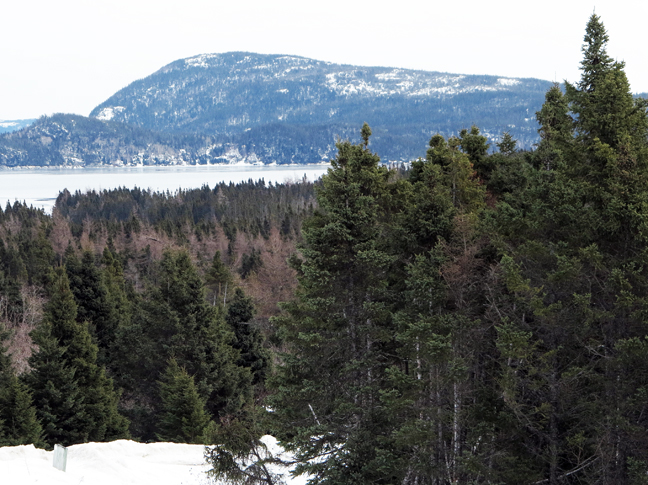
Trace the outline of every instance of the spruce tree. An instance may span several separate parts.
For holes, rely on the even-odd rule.
[[[130,288],[125,278],[122,265],[112,250],[106,247],[103,253],[102,261],[103,267],[102,276],[107,295],[107,318],[102,321],[105,350],[100,352],[99,361],[102,362],[101,356],[104,356],[103,361],[108,368],[114,368],[118,352],[116,345],[117,336],[120,327],[126,327],[130,325],[134,305],[129,296]]]
[[[517,144],[517,141],[512,138],[511,133],[507,131],[502,134],[501,140],[496,145],[501,153],[505,155],[511,155],[515,153]]]
[[[403,483],[429,484],[442,483],[468,483],[477,477],[473,467],[489,460],[480,441],[494,437],[492,416],[486,413],[479,416],[471,412],[475,399],[488,385],[485,375],[477,371],[488,353],[487,328],[478,321],[484,304],[481,286],[475,283],[483,278],[483,262],[479,256],[483,243],[476,229],[477,220],[484,205],[484,191],[465,154],[457,150],[457,138],[446,141],[438,134],[431,139],[427,158],[414,163],[408,180],[412,196],[403,201],[403,212],[418,214],[416,218],[404,218],[407,230],[397,232],[406,240],[412,235],[428,233],[427,237],[418,239],[414,252],[401,254],[405,264],[399,277],[402,281],[398,307],[394,309],[395,337],[400,346],[396,350],[400,358],[389,370],[389,383],[382,391],[382,403],[389,412],[395,445],[402,457]],[[419,207],[431,207],[427,212]],[[473,137],[479,136],[475,128]]]
[[[460,141],[460,145],[463,152],[468,155],[470,161],[477,172],[483,178],[487,178],[492,168],[488,165],[488,150],[490,146],[487,137],[481,135],[478,127],[473,125],[469,131],[466,129],[461,130],[459,137]]]
[[[647,115],[643,101],[633,101],[621,62],[613,62],[606,53],[607,34],[599,18],[593,14],[588,23],[583,49],[582,78],[576,86],[567,84],[564,99],[555,87],[550,92],[539,115],[541,142],[537,153],[531,157],[536,170],[530,184],[504,196],[492,220],[497,222],[495,241],[501,256],[487,316],[495,323],[499,371],[498,383],[503,400],[502,416],[509,422],[519,444],[507,450],[510,461],[526,468],[525,480],[559,484],[566,479],[591,483],[631,483],[648,464],[644,438],[648,423],[637,406],[648,376],[639,355],[644,355],[646,294],[648,191]],[[565,100],[572,115],[565,108]]]
[[[263,346],[263,337],[259,329],[255,327],[252,321],[255,310],[251,298],[246,296],[242,289],[236,288],[233,296],[228,305],[227,310],[226,321],[234,332],[235,338],[234,348],[240,351],[240,356],[237,363],[240,366],[249,368],[252,374],[252,385],[264,384],[270,361],[270,357],[268,352]]]
[[[267,431],[270,419],[268,410],[257,406],[248,406],[241,412],[222,421],[218,427],[213,428],[210,439],[216,445],[206,448],[205,457],[207,462],[211,467],[207,474],[219,483],[230,485],[279,485],[284,483],[283,477],[285,470],[293,464],[282,460],[275,452],[262,438]]]
[[[4,343],[9,334],[0,322],[0,446],[14,446],[28,444],[41,444],[42,428],[37,418],[31,395],[26,387],[17,377],[5,348]]]
[[[294,453],[300,463],[298,471],[317,474],[319,483],[379,483],[379,477],[389,476],[392,482],[401,472],[400,458],[393,453],[388,417],[381,402],[381,390],[386,381],[386,369],[394,359],[393,327],[389,310],[391,295],[388,286],[388,274],[395,259],[385,244],[390,238],[387,222],[392,218],[393,187],[389,186],[390,171],[379,164],[379,157],[369,150],[366,138],[363,144],[339,143],[337,156],[317,192],[319,210],[304,223],[301,269],[296,301],[284,305],[285,315],[276,320],[288,352],[282,356],[283,363],[273,381],[274,392],[270,404],[278,421],[276,426],[283,445]]]
[[[532,158],[536,168],[541,168],[547,171],[559,168],[564,165],[566,159],[572,157],[574,131],[573,120],[569,113],[569,108],[567,99],[563,94],[558,84],[554,84],[545,95],[545,101],[540,111],[536,115],[540,127],[538,131],[540,138],[540,142]]]
[[[99,349],[99,360],[104,365],[108,362],[107,355],[115,339],[115,333],[120,321],[123,316],[111,301],[105,284],[106,280],[101,269],[97,266],[94,255],[89,251],[84,251],[80,262],[69,245],[66,251],[66,270],[70,283],[70,287],[74,295],[77,306],[77,321],[86,322],[90,325],[91,332],[95,336]]]
[[[239,352],[233,348],[234,336],[228,328],[221,313],[206,301],[204,285],[188,254],[184,251],[177,253],[165,252],[161,264],[162,270],[159,291],[154,293],[152,302],[168,304],[166,311],[175,319],[177,325],[170,338],[169,357],[174,357],[194,378],[202,396],[206,397],[209,411],[215,415],[226,409],[236,410],[250,398],[250,371],[237,365]]]
[[[90,431],[89,420],[85,406],[83,394],[75,377],[76,370],[65,357],[65,347],[61,346],[58,340],[53,334],[52,324],[48,321],[44,321],[38,328],[31,333],[32,340],[38,346],[38,350],[28,359],[32,371],[22,377],[33,395],[34,405],[37,411],[37,416],[43,427],[43,441],[50,447],[57,443],[66,446],[88,441]]]
[[[222,298],[224,304],[226,300],[228,290],[232,293],[233,279],[229,270],[222,260],[221,257],[220,251],[216,251],[213,258],[211,267],[209,269],[206,276],[206,286],[210,291],[212,295],[210,299],[213,305],[220,303]]]
[[[478,179],[468,156],[460,151],[461,140],[452,137],[446,141],[442,136],[437,134],[430,139],[430,147],[427,152],[426,160],[429,164],[441,169],[438,184],[448,190],[454,207],[466,207],[466,212],[475,211],[484,204],[484,188]]]
[[[42,428],[36,414],[31,395],[25,384],[20,381],[16,375],[11,375],[6,386],[0,392],[0,428],[4,432],[0,434],[0,446],[14,446],[30,444],[41,445],[42,433]]]
[[[158,384],[161,403],[161,410],[158,416],[158,430],[157,437],[162,441],[169,441],[181,443],[204,443],[206,430],[209,423],[208,415],[205,409],[206,400],[199,395],[193,379],[184,368],[179,367],[175,360],[171,359]]]
[[[128,422],[117,410],[118,395],[113,386],[112,380],[106,377],[105,369],[96,364],[98,348],[93,342],[86,322],[77,322],[77,309],[65,271],[61,267],[51,276],[52,284],[44,320],[31,336],[40,349],[30,358],[31,371],[25,378],[33,393],[38,415],[44,425],[44,440],[50,444],[61,443],[66,445],[88,441],[101,441],[128,437]]]
[[[130,323],[119,328],[117,340],[118,356],[117,372],[126,389],[128,400],[132,405],[128,412],[135,421],[133,431],[143,439],[155,439],[157,415],[159,411],[157,382],[167,367],[169,360],[173,359],[192,376],[201,398],[205,399],[208,412],[216,421],[222,413],[235,412],[252,398],[250,369],[238,365],[239,351],[234,348],[235,336],[225,321],[224,309],[206,301],[204,283],[186,251],[166,251],[161,261],[156,285],[148,289],[137,306]]]

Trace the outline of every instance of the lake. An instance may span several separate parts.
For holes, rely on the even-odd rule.
[[[80,191],[112,189],[118,187],[150,189],[157,192],[166,191],[175,192],[178,188],[186,189],[197,188],[207,185],[212,188],[220,182],[237,183],[251,179],[255,181],[263,179],[267,182],[280,183],[301,181],[305,177],[312,182],[326,172],[328,165],[278,165],[274,166],[238,165],[180,166],[88,168],[71,169],[67,168],[12,169],[0,170],[0,203],[3,210],[8,201],[12,203],[17,200],[43,209],[50,214],[56,198],[61,191],[66,188],[71,192]]]

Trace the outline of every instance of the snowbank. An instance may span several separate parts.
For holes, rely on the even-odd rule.
[[[34,484],[61,485],[77,485],[81,484],[104,485],[203,485],[212,484],[205,474],[208,468],[203,459],[204,446],[198,445],[163,443],[145,444],[124,440],[107,443],[90,443],[71,446],[68,449],[66,473],[53,468],[53,452],[37,449],[32,445],[0,448],[0,475],[2,484],[30,485]]]
[[[53,453],[36,448],[32,445],[12,447],[0,447],[0,485],[78,485],[82,484],[99,485],[218,485],[207,477],[206,472],[209,467],[204,462],[204,445],[197,445],[166,443],[145,444],[127,440],[120,440],[108,443],[88,443],[68,447],[66,473],[53,467]],[[273,454],[286,458],[284,452],[273,437],[267,436],[262,439]],[[284,472],[285,482],[290,485],[304,485],[307,477],[289,478],[287,470],[272,469],[276,472]]]

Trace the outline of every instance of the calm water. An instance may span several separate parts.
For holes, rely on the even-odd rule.
[[[16,200],[22,201],[51,213],[56,197],[66,187],[70,192],[109,189],[120,187],[149,189],[157,191],[198,188],[206,184],[212,188],[221,181],[235,183],[251,179],[255,181],[263,179],[267,182],[280,183],[298,181],[305,177],[312,182],[326,172],[328,165],[254,166],[189,166],[59,169],[0,170],[0,203],[3,210],[8,200],[11,204]]]

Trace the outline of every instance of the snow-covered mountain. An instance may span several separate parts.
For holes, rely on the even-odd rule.
[[[51,167],[58,166],[72,167],[93,166],[173,165],[223,163],[241,163],[252,157],[244,151],[239,150],[239,146],[230,144],[226,140],[198,134],[181,135],[157,132],[126,124],[67,114],[56,114],[42,117],[31,125],[19,131],[0,135],[0,166],[14,167],[25,166]]]
[[[373,130],[369,146],[385,161],[409,161],[425,155],[430,136],[437,133],[449,136],[475,125],[494,142],[505,130],[511,133],[521,148],[529,148],[538,140],[535,112],[540,109],[550,82],[533,79],[520,79],[491,76],[463,75],[389,68],[340,65],[300,57],[235,53],[203,55],[176,61],[145,78],[134,82],[94,109],[90,118],[61,114],[43,117],[24,129],[0,135],[0,166],[42,166],[131,165],[238,163],[314,163],[331,160],[336,154],[336,141],[340,139],[360,140],[359,131],[365,121]]]
[[[134,82],[111,97],[92,111],[91,116],[99,119],[119,121],[163,132],[237,135],[255,129],[257,139],[275,126],[311,128],[313,133],[327,134],[331,146],[336,136],[347,137],[357,132],[364,122],[368,122],[374,131],[373,148],[386,158],[406,159],[422,155],[430,135],[438,132],[448,136],[474,124],[494,140],[504,131],[510,131],[522,146],[529,147],[537,138],[535,115],[551,82],[534,79],[520,79],[492,76],[462,75],[392,68],[340,65],[301,57],[233,52],[222,54],[206,54],[176,61],[145,78]]]
[[[42,117],[33,124],[16,132],[0,134],[0,167],[56,167],[167,165],[180,165],[298,163],[318,162],[327,160],[335,154],[335,137],[330,128],[317,129],[276,125],[264,130],[256,128],[237,135],[217,135],[165,133],[114,121],[109,121],[68,114],[56,114]]]

